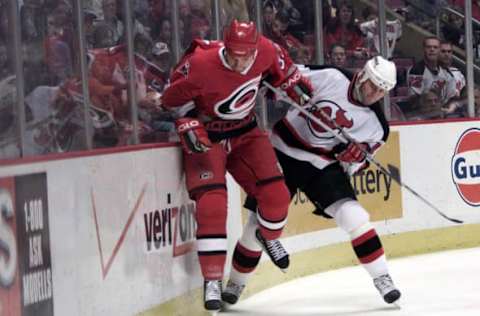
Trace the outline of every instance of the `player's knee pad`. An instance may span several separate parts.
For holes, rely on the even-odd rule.
[[[257,220],[263,237],[269,240],[279,238],[287,219],[288,208],[290,201],[290,195],[288,189],[283,181],[275,181],[259,186],[256,198],[258,203]]]
[[[221,188],[219,189],[209,190],[203,192],[196,197],[196,218],[198,227],[197,230],[197,235],[205,235],[226,234],[227,203],[227,193],[225,189]]]
[[[363,233],[372,227],[370,223],[370,218],[368,213],[357,201],[347,198],[336,202],[331,205],[325,209],[325,212],[334,218],[338,226],[346,232],[352,237],[350,238],[355,238]]]

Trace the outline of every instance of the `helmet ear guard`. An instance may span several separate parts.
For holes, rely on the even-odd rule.
[[[359,82],[361,83],[369,79],[378,87],[387,91],[389,91],[395,87],[396,83],[396,67],[394,63],[385,59],[381,56],[376,56],[371,59],[367,61],[359,76]]]

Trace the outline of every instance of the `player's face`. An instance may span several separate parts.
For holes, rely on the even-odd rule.
[[[255,54],[251,54],[246,56],[239,56],[231,54],[229,54],[227,50],[226,53],[226,60],[229,65],[232,69],[233,71],[241,73],[242,72],[246,70],[253,62],[255,58]]]
[[[387,91],[383,89],[376,86],[370,79],[367,80],[361,84],[360,88],[360,92],[362,100],[360,100],[363,104],[368,106],[378,101],[385,96],[386,92]]]

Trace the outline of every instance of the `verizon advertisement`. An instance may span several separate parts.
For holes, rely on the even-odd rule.
[[[52,272],[48,210],[48,203],[46,177],[46,173],[41,173],[0,179],[0,201],[1,205],[0,230],[0,263],[6,262],[0,265],[0,315],[23,316],[41,316],[54,315]]]

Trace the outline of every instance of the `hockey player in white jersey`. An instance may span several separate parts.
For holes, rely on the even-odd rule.
[[[352,76],[339,69],[326,66],[304,68],[304,75],[311,80],[314,88],[313,96],[305,108],[332,129],[340,127],[356,141],[345,145],[329,132],[292,107],[288,112],[284,119],[275,124],[271,138],[288,187],[292,197],[296,194],[297,190],[303,191],[316,207],[315,214],[335,220],[338,226],[350,236],[352,247],[360,262],[370,275],[376,287],[387,304],[398,300],[401,294],[390,277],[384,252],[380,239],[370,221],[368,212],[358,203],[349,179],[350,175],[368,166],[363,149],[372,154],[385,143],[389,134],[389,127],[378,101],[396,85],[396,68],[394,63],[378,56],[369,60],[361,71]],[[231,304],[236,303],[250,275],[241,272],[244,264],[248,266],[252,262],[243,262],[241,257],[234,254],[234,265],[228,282],[222,296],[223,300]],[[245,242],[255,239],[251,230],[245,229],[241,239]],[[251,210],[256,210],[256,201],[249,197],[244,205]],[[320,111],[328,115],[330,120],[320,116]]]

